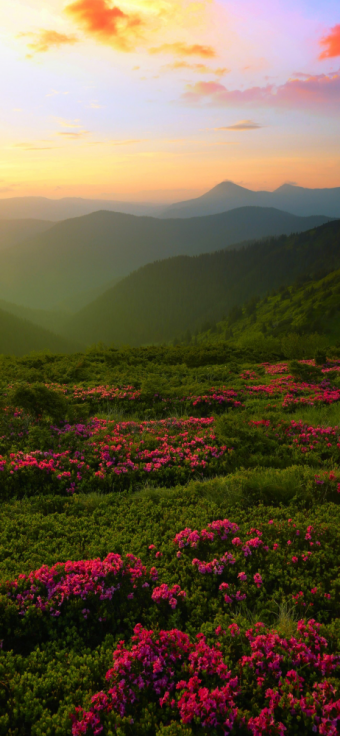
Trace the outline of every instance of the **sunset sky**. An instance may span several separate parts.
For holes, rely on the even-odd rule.
[[[2,112],[0,122],[0,197],[39,195],[52,197],[75,196],[123,199],[172,201],[197,196],[226,178],[253,189],[273,189],[287,181],[310,187],[340,187],[340,0],[117,0],[117,4],[107,0],[13,0],[0,4],[0,47]]]

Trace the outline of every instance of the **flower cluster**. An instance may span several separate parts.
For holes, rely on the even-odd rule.
[[[227,519],[223,520],[217,520],[208,524],[207,528],[199,532],[197,530],[193,531],[189,528],[186,528],[177,534],[173,540],[176,545],[181,549],[187,546],[192,548],[196,548],[200,541],[205,541],[212,542],[217,536],[223,541],[227,539],[229,534],[239,531],[239,527],[235,522],[231,522]]]
[[[139,482],[152,474],[160,475],[166,481],[169,473],[169,482],[176,480],[176,472],[183,480],[198,471],[201,475],[208,475],[214,472],[224,463],[228,466],[228,448],[217,440],[213,427],[214,418],[178,420],[172,419],[137,423],[133,422],[123,422],[119,423],[94,417],[88,424],[65,424],[62,428],[52,427],[52,432],[59,442],[59,452],[52,450],[45,451],[37,450],[29,452],[18,451],[10,453],[8,457],[0,456],[0,472],[6,472],[13,483],[18,475],[17,483],[22,484],[22,474],[30,474],[37,484],[52,481],[60,485],[61,490],[72,493],[76,490],[87,490],[98,486],[98,481],[103,481],[110,486],[124,483],[124,476],[129,475]],[[70,443],[79,449],[63,449],[61,443]]]
[[[161,586],[157,587],[153,590],[151,598],[154,602],[158,603],[162,600],[167,601],[172,609],[176,609],[178,598],[186,598],[186,592],[182,590],[178,584],[176,584],[170,589],[167,584],[162,584]]]
[[[13,581],[7,582],[5,587],[9,598],[16,604],[21,615],[25,615],[31,606],[55,617],[61,616],[67,602],[74,600],[84,603],[90,601],[111,601],[114,595],[121,590],[123,582],[127,582],[128,593],[127,598],[133,598],[137,587],[147,588],[158,579],[158,572],[154,566],[149,571],[140,559],[131,554],[127,554],[124,560],[119,554],[111,553],[103,560],[98,559],[75,561],[59,562],[49,568],[45,565],[27,575],[23,574]],[[86,619],[90,612],[87,608],[82,610]]]
[[[157,422],[143,422],[139,424],[132,422],[115,423],[101,420],[101,427],[93,433],[98,435],[92,445],[95,454],[99,460],[99,468],[96,474],[99,478],[104,476],[108,471],[115,475],[129,472],[143,470],[147,475],[173,466],[187,467],[189,471],[204,470],[211,460],[218,460],[224,456],[228,448],[224,445],[220,446],[216,439],[212,426],[214,422],[213,418],[205,419],[197,419],[193,418],[186,420],[161,420]]]

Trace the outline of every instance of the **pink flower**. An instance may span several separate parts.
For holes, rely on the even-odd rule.
[[[236,623],[234,623],[230,625],[229,624],[228,628],[230,632],[232,637],[233,637],[240,634],[240,630],[238,625]]]
[[[255,583],[258,588],[260,588],[263,582],[262,579],[261,575],[258,573],[256,573],[253,578]]]

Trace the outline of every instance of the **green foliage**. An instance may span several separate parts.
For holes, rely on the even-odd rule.
[[[63,394],[52,390],[42,384],[38,384],[31,386],[20,386],[13,391],[11,398],[13,406],[23,408],[27,413],[36,417],[45,415],[56,421],[60,421],[65,417],[67,404]]]
[[[315,354],[315,364],[318,365],[316,366],[325,364],[327,360],[327,356],[326,351],[322,350],[317,350]]]
[[[289,363],[289,371],[295,379],[303,382],[316,383],[322,381],[323,375],[321,369],[316,366],[305,364],[294,360]]]

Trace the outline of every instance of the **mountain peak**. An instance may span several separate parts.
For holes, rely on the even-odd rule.
[[[204,197],[229,196],[236,195],[253,193],[252,191],[233,182],[229,180],[226,180],[221,182],[214,187],[203,195]]]

